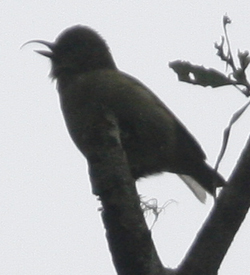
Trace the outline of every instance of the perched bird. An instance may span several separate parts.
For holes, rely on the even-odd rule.
[[[41,40],[34,40],[29,42],[38,42],[48,47],[50,51],[36,51],[40,54],[49,58],[52,64],[51,77],[56,80],[63,114],[70,134],[77,147],[82,151],[82,137],[84,133],[84,119],[86,119],[86,106],[94,102],[101,105],[115,114],[120,130],[120,136],[123,148],[126,153],[131,173],[135,180],[151,175],[167,171],[178,174],[182,178],[201,201],[205,200],[205,190],[211,194],[214,194],[216,186],[222,186],[224,182],[223,178],[205,162],[205,154],[197,142],[185,127],[158,97],[139,81],[121,71],[117,68],[107,45],[103,38],[89,27],[77,25],[67,29],[61,33],[54,43]]]

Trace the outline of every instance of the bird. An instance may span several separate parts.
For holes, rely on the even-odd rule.
[[[176,173],[186,183],[200,201],[205,202],[207,192],[214,196],[216,188],[224,185],[225,181],[221,175],[206,163],[206,155],[197,141],[184,125],[174,114],[150,89],[137,79],[118,69],[106,42],[98,32],[88,26],[80,25],[74,25],[61,32],[54,42],[50,42],[43,40],[32,40],[27,43],[34,42],[45,45],[49,50],[36,50],[36,52],[50,59],[52,68],[50,74],[51,78],[56,81],[63,115],[70,135],[79,150],[84,154],[83,147],[84,124],[83,116],[86,120],[86,105],[94,103],[104,107],[115,115],[118,124],[121,143],[127,158],[130,171],[135,181],[141,178],[165,172]]]

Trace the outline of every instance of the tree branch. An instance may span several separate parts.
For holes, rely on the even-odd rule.
[[[126,156],[121,143],[119,125],[113,113],[100,106],[91,106],[92,114],[89,118],[84,137],[84,149],[89,165],[89,171],[94,194],[99,196],[103,206],[102,217],[107,234],[107,238],[115,267],[119,275],[168,275],[173,274],[184,275],[215,275],[231,243],[247,212],[250,205],[250,138],[247,144],[227,186],[221,192],[211,213],[186,256],[178,268],[174,270],[164,268],[159,258],[151,237],[151,233],[148,229],[140,205],[140,201],[136,189],[134,180],[131,175]]]
[[[91,124],[88,125],[88,130],[84,138],[87,145],[85,150],[89,165],[89,169],[93,191],[97,195],[99,195],[103,207],[102,212],[102,218],[105,226],[107,238],[115,267],[119,275],[137,274],[150,275],[161,275],[172,274],[171,270],[165,269],[160,261],[151,237],[151,233],[148,229],[140,206],[140,201],[136,189],[134,180],[131,175],[127,161],[126,155],[123,150],[120,139],[118,124],[114,115],[103,108],[99,108],[99,113],[91,117]]]
[[[250,206],[250,138],[249,139],[237,165],[229,181],[228,185],[224,187],[207,220],[198,234],[192,246],[180,266],[179,266],[177,274],[194,275],[216,275],[220,265],[225,255],[248,210]]]

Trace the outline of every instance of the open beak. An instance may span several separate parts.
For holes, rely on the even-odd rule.
[[[54,45],[53,43],[41,40],[32,40],[30,41],[29,41],[23,44],[22,47],[23,47],[28,44],[31,43],[39,43],[44,45],[48,47],[51,51],[40,50],[36,50],[34,51],[46,57],[51,58],[53,57],[53,53]]]

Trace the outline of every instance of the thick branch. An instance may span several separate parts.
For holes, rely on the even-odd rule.
[[[216,275],[220,265],[226,253],[250,206],[250,137],[248,142],[236,167],[229,181],[228,185],[224,187],[209,216],[203,227],[198,234],[196,239],[179,268],[177,274],[194,275]]]
[[[100,197],[103,206],[102,215],[103,220],[107,233],[107,238],[115,267],[119,275],[137,274],[150,275],[163,275],[170,274],[171,271],[165,270],[160,261],[151,238],[151,233],[148,229],[140,206],[140,201],[135,187],[135,183],[130,172],[125,154],[121,145],[118,124],[112,113],[108,113],[107,110],[102,110],[96,116],[96,120],[92,117],[92,125],[88,125],[88,131],[85,136],[86,152],[86,156],[88,160],[93,192]]]

